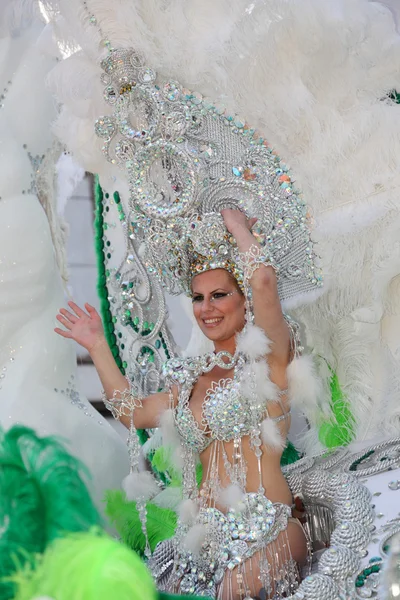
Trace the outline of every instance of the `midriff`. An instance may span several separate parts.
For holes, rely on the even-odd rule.
[[[280,464],[281,452],[274,452],[262,446],[263,453],[261,460],[261,476],[262,486],[265,491],[265,495],[271,502],[278,502],[291,505],[293,501],[291,492],[284,476],[283,475]],[[241,439],[241,445],[244,462],[247,466],[246,489],[247,493],[257,492],[260,486],[260,479],[257,459],[253,451],[250,447],[250,438],[246,436]],[[203,472],[203,476],[200,488],[201,491],[208,479],[209,475],[208,471],[213,451],[213,445],[221,442],[215,441],[200,455]],[[231,482],[226,472],[222,456],[220,454],[218,462],[218,472],[219,478],[223,487],[230,485]],[[232,463],[232,457],[234,449],[234,441],[223,443],[228,460]],[[216,505],[222,512],[224,507]]]

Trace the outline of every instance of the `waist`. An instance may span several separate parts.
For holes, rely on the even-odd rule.
[[[265,491],[264,494],[271,502],[286,504],[291,506],[293,502],[293,497],[290,489],[280,467],[280,456],[276,456],[263,457],[261,463],[261,475],[262,485]],[[207,498],[208,494],[209,478],[208,469],[210,461],[202,455],[200,458],[203,470],[203,475],[200,487],[200,494],[209,506],[215,506],[224,513],[227,509],[223,506],[213,497]],[[260,478],[256,461],[253,462],[252,457],[246,458],[247,462],[247,469],[246,484],[244,490],[247,493],[257,493],[260,486]],[[218,461],[218,475],[223,487],[228,486],[231,482],[226,472],[223,460]]]

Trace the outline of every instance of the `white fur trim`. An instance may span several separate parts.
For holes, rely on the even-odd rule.
[[[253,400],[253,393],[255,393],[255,397],[256,401],[266,402],[271,401],[277,401],[279,389],[269,378],[269,367],[265,359],[262,359],[251,363],[245,367],[241,380],[240,385],[243,396],[249,400]],[[253,382],[254,384],[254,392],[253,390]]]
[[[271,381],[269,377],[270,371],[269,366],[265,359],[256,362],[252,366],[255,378],[257,393],[260,399],[267,401],[276,401],[278,397],[279,387]]]
[[[218,497],[218,502],[226,508],[230,508],[234,510],[243,510],[245,507],[244,503],[245,495],[241,489],[237,484],[230,484],[230,485],[222,489]]]
[[[155,432],[150,436],[142,446],[142,452],[144,456],[148,456],[149,453],[159,448],[162,444],[162,433],[160,428],[157,428]]]
[[[270,342],[262,329],[249,323],[237,336],[237,350],[243,353],[251,360],[255,360],[266,355],[266,354],[270,352]]]
[[[171,458],[177,468],[181,470],[182,469],[184,460],[182,451],[180,438],[176,428],[173,409],[168,409],[162,413],[160,419],[160,426],[162,438],[162,445],[170,448],[171,452]]]
[[[198,514],[198,506],[196,502],[190,499],[186,499],[179,505],[179,516],[182,523],[186,525],[194,525],[195,521]]]
[[[290,404],[303,412],[308,416],[314,416],[324,397],[322,381],[317,372],[316,365],[311,355],[304,355],[294,359],[287,368],[288,388]]]
[[[170,510],[177,511],[182,500],[182,489],[181,487],[169,485],[163,490],[153,498],[152,502],[156,505],[161,508],[165,508]]]
[[[261,435],[264,445],[272,449],[279,450],[283,450],[285,446],[285,441],[278,428],[277,424],[270,418],[266,418],[261,424]]]
[[[180,445],[180,440],[179,435],[176,428],[173,409],[167,409],[161,414],[159,422],[160,427],[162,436],[163,445],[168,446],[174,449]]]
[[[122,487],[126,494],[127,499],[136,501],[140,499],[149,500],[155,496],[159,491],[159,487],[153,475],[149,471],[139,472],[131,472],[127,477],[125,477],[122,483]]]
[[[206,539],[207,531],[207,527],[203,524],[197,524],[191,527],[183,540],[183,545],[186,550],[195,554],[199,553],[202,545]]]

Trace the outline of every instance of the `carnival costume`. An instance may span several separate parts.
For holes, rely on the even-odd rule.
[[[101,116],[96,123],[96,132],[104,141],[104,151],[109,160],[118,160],[128,171],[131,199],[131,219],[136,237],[142,240],[145,265],[171,293],[190,292],[191,277],[209,270],[224,268],[234,276],[245,295],[247,324],[238,337],[236,353],[219,352],[185,360],[171,359],[164,367],[164,387],[170,392],[171,406],[161,420],[165,423],[163,444],[168,445],[168,436],[175,435],[182,467],[182,513],[174,538],[158,545],[148,562],[160,588],[168,591],[206,595],[216,598],[248,598],[255,585],[253,557],[260,569],[259,586],[268,597],[287,597],[294,592],[299,582],[298,568],[292,557],[286,531],[293,507],[270,501],[265,495],[261,464],[264,446],[282,450],[285,444],[274,422],[289,419],[280,397],[288,392],[280,390],[269,379],[269,369],[265,357],[270,351],[270,344],[264,333],[253,324],[251,278],[257,268],[270,265],[278,274],[278,288],[282,300],[318,289],[322,279],[315,265],[304,203],[293,189],[277,155],[243,122],[222,119],[212,109],[204,107],[200,96],[183,89],[177,82],[158,81],[154,71],[142,63],[140,58],[133,50],[111,50],[103,62],[105,93],[113,108],[113,117]],[[142,525],[146,529],[145,500],[153,493],[148,475],[138,476],[139,443],[133,427],[133,410],[140,409],[142,390],[133,380],[129,392],[116,391],[112,399],[104,401],[116,418],[129,414],[132,418],[130,445],[133,471],[131,481],[125,483],[132,497],[142,504]],[[239,253],[233,238],[226,229],[218,210],[234,206],[258,217],[258,241],[245,253]],[[195,422],[189,403],[194,384],[203,373],[209,372],[216,366],[234,371],[234,378],[219,381],[207,392],[203,405],[201,426]],[[243,437],[248,437],[258,465],[259,485],[257,492],[247,493],[247,465],[242,446]],[[212,452],[205,483],[199,493],[196,477],[197,457],[211,444]],[[296,325],[287,317],[291,332],[293,362],[299,360],[301,348]],[[127,122],[128,114],[149,115],[147,128],[136,129]],[[281,403],[282,417],[269,419],[268,402]],[[223,487],[218,474],[218,465],[222,459],[230,485]],[[173,385],[179,387],[178,402],[174,409]],[[233,442],[233,456],[227,453],[224,442]],[[217,509],[224,494],[227,512]]]
[[[357,0],[350,2],[234,2],[164,2],[118,2],[118,10],[99,0],[58,3],[68,27],[59,31],[72,49],[81,49],[53,72],[53,85],[63,106],[56,126],[59,136],[90,171],[99,173],[105,199],[99,248],[104,255],[105,306],[113,352],[134,388],[124,397],[105,400],[117,417],[140,408],[140,398],[178,382],[180,389],[178,406],[169,416],[173,440],[183,451],[183,490],[187,516],[179,521],[175,540],[159,545],[150,560],[159,584],[218,594],[224,590],[214,572],[217,562],[228,582],[235,556],[248,559],[259,542],[262,557],[276,541],[274,527],[289,516],[275,517],[264,536],[268,504],[260,502],[264,531],[241,545],[239,556],[232,551],[232,530],[250,536],[244,512],[219,513],[214,504],[219,494],[217,477],[209,477],[215,488],[205,492],[211,506],[198,497],[194,454],[211,440],[193,421],[187,403],[194,380],[217,358],[171,359],[161,375],[161,362],[177,353],[168,325],[162,285],[172,293],[187,291],[192,274],[219,267],[231,271],[243,287],[251,316],[251,296],[245,268],[260,261],[277,269],[280,296],[285,310],[293,309],[306,326],[307,339],[321,357],[322,385],[310,360],[296,349],[288,373],[290,402],[301,406],[310,422],[309,448],[340,443],[376,433],[385,427],[384,415],[398,412],[395,343],[390,348],[390,361],[383,361],[388,349],[378,333],[386,316],[394,324],[399,306],[390,279],[400,271],[395,241],[399,225],[398,184],[398,111],[393,90],[398,88],[398,35],[392,14],[380,4]],[[202,427],[211,431],[212,447],[221,451],[237,426],[239,458],[241,433],[251,435],[255,457],[262,443],[282,443],[267,412],[267,400],[279,402],[261,358],[269,351],[266,339],[251,357],[248,351],[258,333],[249,319],[244,334],[252,338],[229,359],[236,372],[231,383],[219,384],[206,396]],[[351,480],[317,472],[301,484],[295,471],[290,483],[311,501],[316,497],[333,501],[335,481],[339,488],[338,511],[348,519],[332,533],[335,555],[329,554],[315,578],[305,580],[295,598],[333,599],[347,587],[347,577],[359,567],[354,554],[363,551],[371,538],[370,523],[355,525],[352,503],[359,513],[371,496]],[[221,222],[219,210],[236,207],[259,219],[257,233],[261,249],[243,262]],[[146,532],[146,501],[163,493],[148,474],[136,474],[140,450],[133,428],[130,443],[133,472],[129,488]],[[330,284],[323,288],[308,233],[308,210],[297,193],[292,172],[270,147],[271,140],[288,157],[314,215],[322,263]],[[240,501],[251,503],[243,484],[245,465],[227,456],[226,468]],[[200,524],[207,537],[190,557],[181,553],[189,532]],[[347,396],[341,397],[340,416],[330,404],[329,383],[335,370]],[[383,363],[388,370],[389,393],[384,399],[373,383]],[[280,593],[289,594],[295,586],[288,556]],[[216,421],[217,407],[227,402],[233,421]],[[215,559],[211,570],[201,569],[209,545]],[[226,554],[216,552],[212,533],[229,546]],[[375,359],[366,346],[365,339],[376,341]],[[245,595],[247,572],[237,569],[232,576],[243,576]],[[269,593],[269,573],[262,573],[264,589]],[[242,412],[238,421],[235,406],[252,407]],[[374,141],[387,151],[376,156]],[[380,282],[375,282],[375,265],[380,265]],[[148,442],[151,449],[159,439],[156,433]],[[375,64],[374,78],[366,65]],[[168,444],[166,427],[162,444]]]

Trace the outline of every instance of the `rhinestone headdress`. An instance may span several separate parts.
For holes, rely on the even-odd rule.
[[[132,49],[112,50],[102,62],[105,100],[112,106],[112,115],[99,118],[95,126],[96,134],[103,139],[103,150],[108,160],[126,169],[130,191],[130,217],[131,235],[145,231],[146,245],[144,260],[150,272],[157,276],[170,294],[189,293],[193,275],[214,268],[226,268],[241,282],[237,248],[232,237],[225,228],[220,212],[224,208],[239,208],[249,217],[256,216],[258,220],[253,232],[280,272],[278,287],[281,301],[311,291],[323,283],[316,266],[307,220],[307,207],[294,187],[287,167],[264,139],[258,136],[240,116],[229,116],[223,108],[184,88],[176,81],[164,80],[144,64],[140,56]]]

